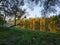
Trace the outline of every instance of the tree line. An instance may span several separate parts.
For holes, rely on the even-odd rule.
[[[54,32],[52,33],[60,32],[60,15],[56,16],[52,16],[49,18],[41,18],[35,17],[37,18],[31,18],[23,20],[24,19],[17,20],[16,26],[17,25],[19,25],[15,27],[26,29],[35,30],[39,30],[45,32],[43,31],[50,32]],[[47,24],[46,23],[45,19],[46,21],[47,19]],[[47,25],[47,29],[46,30],[46,25]],[[12,22],[12,24],[13,24],[13,23]]]

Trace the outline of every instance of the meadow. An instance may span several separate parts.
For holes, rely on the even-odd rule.
[[[22,29],[13,27],[11,28],[0,28],[0,45],[60,45],[60,34],[47,32],[43,32],[36,30],[32,30]]]

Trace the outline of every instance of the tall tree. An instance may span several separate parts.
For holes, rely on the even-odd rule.
[[[1,13],[0,16],[0,27],[2,27],[4,23],[4,21]]]
[[[7,14],[7,9],[9,4],[8,0],[0,0],[0,13],[2,14],[3,13],[4,25],[5,27],[5,21]]]
[[[7,15],[9,15],[9,16],[14,16],[15,18],[14,20],[15,20],[15,25],[16,25],[16,19],[18,15],[20,15],[20,17],[23,15],[22,13],[26,11],[23,10],[19,7],[24,5],[24,0],[0,0],[0,8],[1,9],[0,12],[2,12],[3,11],[4,21]],[[20,13],[20,14],[17,13]],[[20,14],[21,14],[21,15]]]
[[[24,5],[24,0],[10,0],[10,4],[12,4],[10,6],[13,14],[14,16],[15,23],[14,23],[16,27],[16,19],[18,15],[21,17],[23,14],[20,13],[24,12],[24,10],[23,10],[19,7]],[[20,14],[18,14],[19,12]]]

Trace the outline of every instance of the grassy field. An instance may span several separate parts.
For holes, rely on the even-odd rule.
[[[23,29],[25,30],[22,29],[16,28],[0,28],[0,45],[60,45],[60,34],[49,33],[45,32],[35,31]]]

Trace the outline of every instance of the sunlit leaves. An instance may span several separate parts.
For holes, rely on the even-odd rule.
[[[39,30],[44,32],[45,31],[55,33],[60,32],[60,15],[56,16],[53,16],[49,18],[45,19],[47,18],[32,18],[21,20],[23,19],[17,20],[17,24],[16,22],[17,26],[19,24],[20,27],[26,29],[35,30]],[[46,23],[46,20],[48,20],[47,24]],[[46,25],[47,25],[47,31],[46,29]]]

